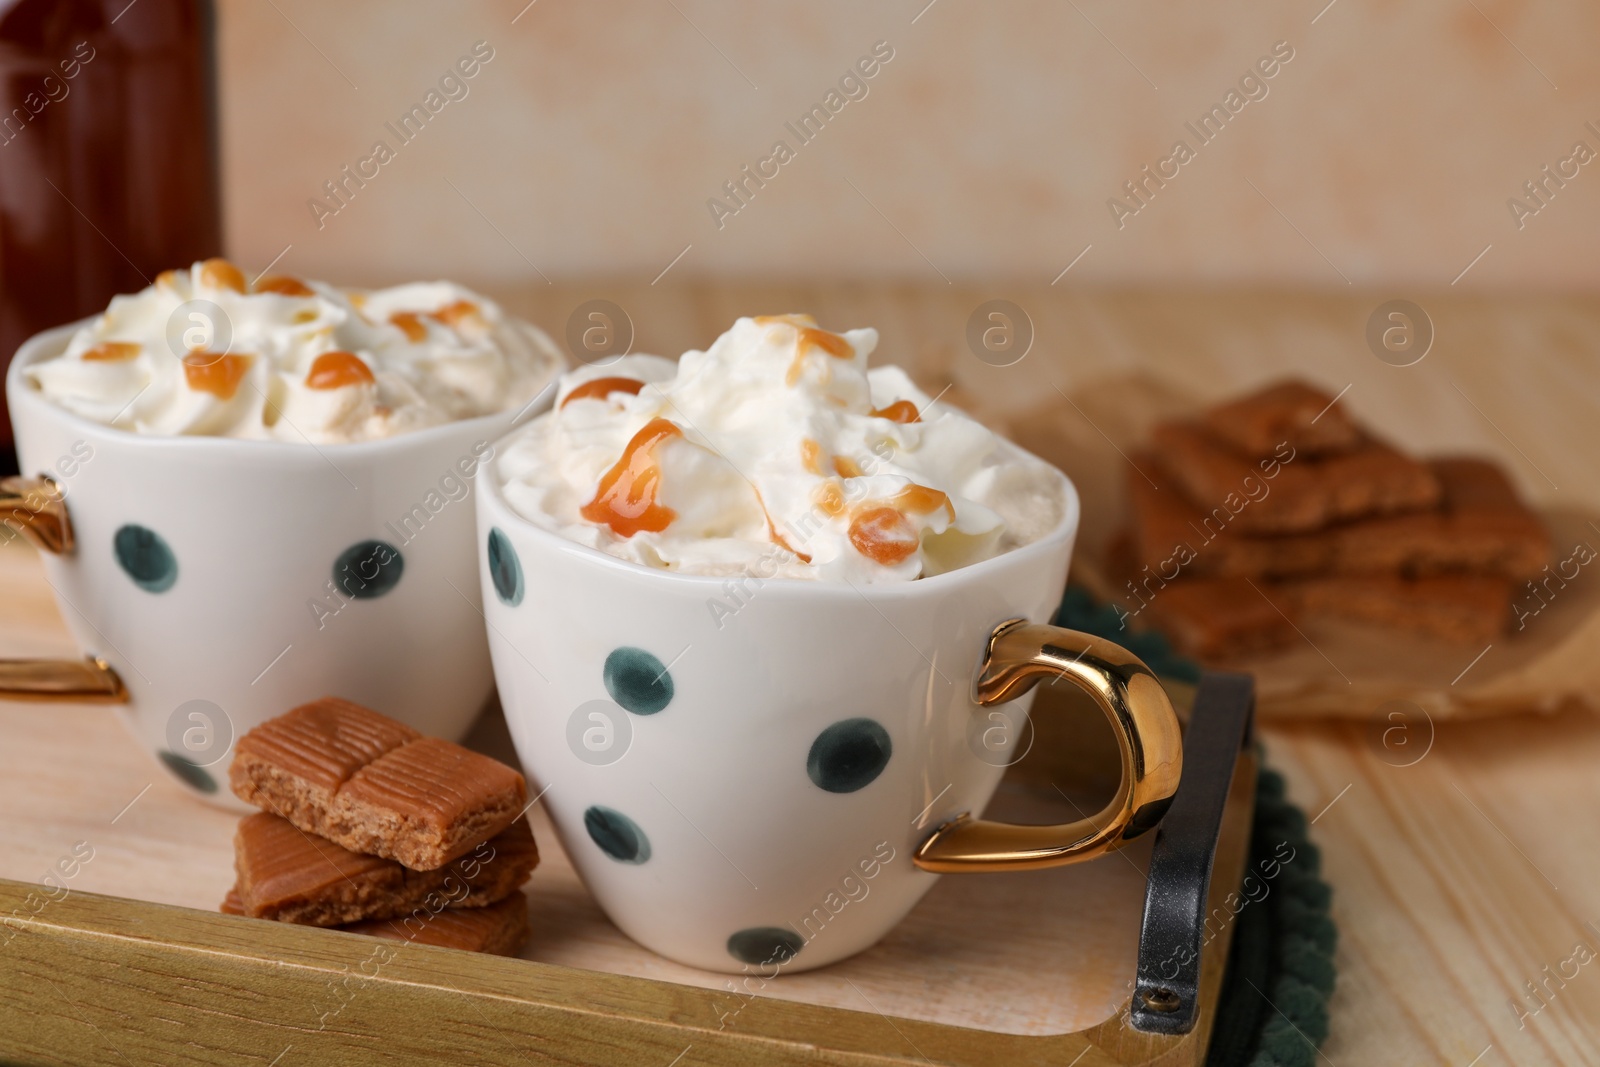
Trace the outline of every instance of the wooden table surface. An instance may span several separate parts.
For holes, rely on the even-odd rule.
[[[654,287],[639,283],[553,286],[499,296],[559,337],[575,307],[589,298],[608,298],[626,309],[638,335],[633,350],[671,353],[708,344],[736,314],[809,309],[833,328],[875,324],[883,333],[880,359],[905,364],[926,387],[944,388],[991,420],[1039,405],[1098,376],[1144,368],[1206,399],[1286,373],[1301,374],[1339,391],[1359,415],[1411,449],[1479,451],[1501,457],[1528,495],[1544,504],[1600,505],[1600,305],[1594,298],[1532,295],[1484,300],[1452,294],[1097,291],[1039,285],[970,289],[954,286],[722,284],[665,281]],[[1600,720],[1579,710],[1561,714],[1434,724],[1414,720],[1387,732],[1363,722],[1269,727],[1264,732],[1270,762],[1288,774],[1291,796],[1313,816],[1341,934],[1331,1030],[1321,1061],[1328,1064],[1431,1063],[1477,1066],[1600,1063]],[[32,565],[13,548],[0,552],[0,649],[10,655],[53,652],[60,639],[43,585],[26,579]],[[1377,360],[1363,339],[1367,317],[1379,303],[1401,295],[1425,307],[1438,333],[1431,352],[1417,365],[1398,369]],[[964,335],[973,308],[993,297],[1024,307],[1036,331],[1029,356],[1012,367],[991,367],[970,353]],[[205,878],[179,828],[169,828],[147,843],[153,868],[174,879]],[[13,778],[0,782],[0,806],[11,819],[50,819],[48,793]],[[36,879],[45,873],[4,865],[3,876]],[[40,768],[40,775],[66,775],[72,768]]]

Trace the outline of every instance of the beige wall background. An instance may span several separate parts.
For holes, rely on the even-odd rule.
[[[650,280],[669,266],[681,276],[992,278],[1074,282],[1205,282],[1375,286],[1589,288],[1600,284],[1600,161],[1581,166],[1539,206],[1522,187],[1571,156],[1577,141],[1600,153],[1600,6],[1575,0],[1222,0],[1122,4],[1111,0],[817,0],[789,4],[696,0],[499,0],[470,3],[287,0],[220,0],[224,180],[230,252],[257,269],[282,253],[283,269],[355,283],[443,275],[495,286],[595,274]],[[785,130],[881,40],[894,55],[809,145]],[[1196,121],[1282,40],[1294,57],[1203,147],[1184,124]],[[388,130],[481,40],[494,57],[405,145]],[[705,202],[782,138],[796,155],[720,229]],[[1182,138],[1197,154],[1119,229],[1106,202]],[[316,221],[308,202],[383,139],[395,154],[335,214]],[[1516,195],[1538,211],[1517,224],[1506,202]]]

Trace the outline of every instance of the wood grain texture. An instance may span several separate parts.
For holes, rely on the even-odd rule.
[[[27,1063],[403,1063],[524,1062],[581,1065],[670,1064],[694,1049],[693,1064],[954,1064],[1085,1065],[1197,1063],[1200,1035],[1166,1038],[1131,1033],[1113,1021],[1086,1034],[1039,1038],[995,1034],[875,1014],[760,999],[732,1027],[720,1028],[713,996],[692,987],[364,938],[354,935],[75,893],[28,919],[4,922],[0,972],[7,986],[0,1054]],[[27,885],[0,881],[0,910],[9,913],[26,906]]]
[[[1324,1051],[1333,1063],[1467,1063],[1491,1046],[1481,1065],[1591,1064],[1600,1061],[1600,962],[1566,964],[1566,978],[1549,979],[1580,943],[1600,954],[1600,905],[1600,851],[1596,847],[1595,813],[1600,812],[1600,726],[1590,714],[1573,712],[1546,719],[1437,724],[1414,720],[1383,744],[1382,731],[1359,725],[1272,729],[1267,736],[1269,760],[1290,778],[1290,796],[1316,819],[1312,837],[1324,849],[1325,875],[1334,887],[1333,915],[1341,930],[1338,988],[1332,999],[1333,1033]],[[1526,983],[1549,984],[1535,999]]]

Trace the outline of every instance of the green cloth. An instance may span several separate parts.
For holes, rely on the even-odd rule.
[[[1285,797],[1283,776],[1264,766],[1259,774],[1249,862],[1245,897],[1254,899],[1235,916],[1232,947],[1216,1012],[1206,1067],[1312,1067],[1329,1028],[1328,999],[1335,987],[1337,929],[1330,916],[1331,888],[1320,876],[1320,852],[1309,839],[1305,814]]]

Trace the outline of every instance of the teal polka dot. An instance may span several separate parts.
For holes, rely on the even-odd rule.
[[[818,787],[833,793],[847,793],[859,790],[876,779],[888,763],[892,753],[892,744],[887,731],[876,721],[866,718],[852,718],[832,724],[819,734],[810,749],[807,761],[807,774]]]
[[[391,591],[401,579],[404,568],[404,560],[397,548],[381,540],[366,540],[353,545],[340,554],[334,564],[332,574],[335,585],[343,594],[356,599],[370,599],[380,597]]]
[[[188,786],[202,793],[213,794],[218,790],[217,782],[205,769],[170,751],[162,751],[158,754],[162,763]]]
[[[753,966],[766,966],[786,963],[797,955],[804,944],[802,938],[791,929],[776,927],[756,927],[738,931],[728,938],[727,950],[734,959]]]
[[[659,658],[644,650],[632,647],[618,647],[605,660],[603,675],[605,687],[617,704],[638,715],[650,715],[662,711],[674,697],[674,683],[666,667]]]
[[[584,814],[585,829],[596,845],[610,857],[620,862],[638,865],[647,862],[651,856],[650,844],[643,830],[630,818],[612,809],[596,805],[588,808]]]
[[[173,552],[161,536],[148,528],[137,524],[128,524],[118,528],[113,537],[113,548],[120,566],[140,588],[152,593],[164,592],[176,582],[177,564]]]
[[[523,577],[519,559],[508,537],[499,528],[491,528],[487,540],[487,556],[490,576],[498,598],[509,606],[517,606],[522,602],[524,594]]]

